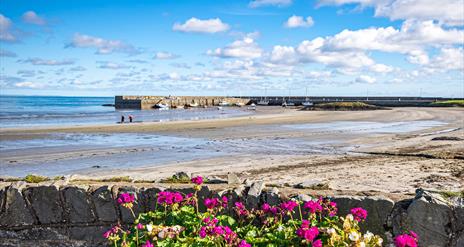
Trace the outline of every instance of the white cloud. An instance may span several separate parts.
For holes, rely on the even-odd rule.
[[[367,83],[371,84],[376,82],[376,78],[366,75],[361,75],[357,77],[355,81],[361,83]]]
[[[464,36],[464,31],[459,29],[445,29],[438,24],[431,21],[416,21],[410,20],[403,23],[401,29],[396,29],[392,27],[371,28],[352,31],[346,29],[332,37],[327,38],[327,46],[337,50],[348,49],[373,50],[391,52],[409,53],[411,51],[420,50],[427,46],[458,44],[462,44]]]
[[[40,25],[46,25],[47,23],[45,19],[39,16],[33,11],[26,11],[22,16],[22,20],[27,23],[31,24]]]
[[[192,17],[184,23],[183,24],[177,23],[174,24],[173,29],[175,31],[187,32],[206,33],[214,33],[227,31],[230,28],[228,24],[222,22],[220,18],[202,20],[194,17]]]
[[[254,8],[266,6],[276,6],[280,7],[287,6],[291,4],[292,4],[292,0],[254,0],[249,3],[249,7]]]
[[[394,71],[394,68],[390,66],[382,64],[375,64],[371,66],[370,69],[372,71],[380,73],[388,73]]]
[[[30,88],[34,89],[37,88],[41,88],[44,86],[42,85],[37,83],[26,81],[22,82],[19,82],[14,84],[14,86],[21,88]]]
[[[140,52],[137,49],[131,45],[118,40],[106,40],[102,38],[76,33],[73,38],[72,42],[66,46],[68,47],[87,48],[96,48],[96,54],[109,54],[115,52],[125,53],[130,54],[136,54]]]
[[[13,42],[17,41],[17,37],[14,35],[11,29],[12,29],[12,23],[10,19],[1,14],[0,15],[0,40],[9,42]]]
[[[157,52],[154,57],[154,59],[164,60],[173,59],[179,58],[181,56],[168,52]]]
[[[104,61],[100,61],[97,63],[101,64],[97,67],[99,68],[106,69],[112,69],[114,70],[123,69],[132,68],[129,66],[113,62]]]
[[[237,40],[223,48],[217,48],[213,50],[208,50],[207,55],[225,58],[239,58],[252,59],[261,57],[263,52],[262,50],[252,37],[249,37],[253,35],[248,35],[241,40]]]
[[[58,60],[50,59],[32,58],[28,58],[30,59],[20,60],[19,61],[19,62],[26,63],[30,63],[33,65],[40,65],[53,66],[70,65],[74,64],[74,61],[72,60]]]
[[[191,69],[191,66],[186,63],[171,63],[170,65],[173,67],[177,68],[186,69]]]
[[[325,42],[327,41],[320,37],[310,41],[306,40],[300,43],[297,49],[298,54],[301,56],[300,61],[305,62],[314,62],[332,66],[337,67],[357,68],[361,68],[367,66],[372,66],[375,62],[363,52],[352,50],[347,50],[341,51],[325,49]]]
[[[464,25],[464,9],[462,0],[438,0],[440,1],[432,0],[319,0],[319,5],[333,5],[358,4],[362,7],[373,7],[375,10],[375,16],[380,17],[387,17],[393,20],[406,20],[410,19],[423,20],[436,20],[448,25],[452,25],[459,26]]]
[[[408,56],[407,59],[410,63],[415,64],[424,65],[429,63],[429,57],[427,53],[425,51],[421,50],[412,50],[414,51],[410,51]]]
[[[437,20],[450,25],[464,25],[464,4],[462,0],[418,0],[414,1],[408,0],[396,0],[388,4],[380,2],[376,4],[376,8],[375,15],[388,17],[392,20],[419,19],[417,20]]]
[[[427,66],[427,68],[432,69],[437,69],[441,71],[455,70],[464,71],[464,54],[463,47],[458,47],[460,48],[443,48],[441,49],[439,54],[432,58],[430,62]]]
[[[289,18],[284,24],[285,27],[290,28],[305,27],[309,27],[313,26],[314,22],[311,16],[306,17],[306,19],[303,17],[294,15],[290,17]]]
[[[297,55],[294,47],[288,46],[284,46],[276,45],[278,46],[274,46],[270,56],[270,61],[275,62],[273,63],[288,64],[295,64],[299,62],[299,59]]]

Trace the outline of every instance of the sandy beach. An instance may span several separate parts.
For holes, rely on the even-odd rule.
[[[244,178],[265,180],[268,184],[281,187],[290,186],[306,181],[318,181],[327,185],[332,191],[365,191],[373,193],[411,193],[418,187],[443,191],[456,191],[464,187],[464,140],[431,140],[437,137],[451,137],[464,138],[464,110],[460,108],[395,108],[391,110],[363,111],[301,111],[276,107],[260,107],[254,115],[222,119],[107,125],[1,129],[0,134],[2,142],[41,140],[57,134],[76,135],[98,135],[101,143],[77,146],[18,149],[3,151],[0,160],[1,167],[6,172],[16,169],[32,173],[45,167],[51,171],[58,170],[77,179],[95,179],[116,176],[129,176],[137,180],[157,180],[168,177],[178,171],[209,176],[224,177],[231,171]],[[163,143],[147,137],[152,135],[169,139]],[[108,145],[118,138],[126,138],[118,145]],[[80,162],[89,165],[68,170]],[[99,165],[105,160],[115,161],[108,165]],[[137,140],[131,140],[132,136],[139,136]],[[60,173],[49,172],[55,176]],[[116,134],[125,136],[111,137]]]

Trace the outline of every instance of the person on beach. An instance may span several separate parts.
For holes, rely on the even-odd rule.
[[[124,123],[125,119],[124,115],[121,115],[121,123]]]
[[[133,116],[131,115],[127,116],[129,117],[129,122],[132,123],[133,121]]]

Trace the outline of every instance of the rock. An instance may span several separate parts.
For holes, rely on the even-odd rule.
[[[12,185],[4,189],[4,195],[2,199],[3,202],[2,211],[0,211],[0,226],[5,226],[9,227],[14,226],[20,226],[31,225],[35,223],[35,221],[31,211],[27,206],[26,202],[22,195],[20,186],[16,185]]]
[[[452,136],[439,136],[441,137],[437,137],[430,139],[433,141],[463,141],[464,139],[458,137]]]
[[[253,183],[254,181],[248,178],[244,179],[243,183],[246,187],[250,187]]]
[[[387,220],[394,206],[394,202],[390,199],[382,197],[367,197],[345,196],[340,196],[331,200],[337,203],[338,215],[344,216],[349,213],[351,209],[357,207],[361,207],[366,210],[367,210],[368,214],[366,221],[360,224],[362,230],[365,231],[369,230],[371,232],[385,237],[385,227],[387,224]]]
[[[24,195],[29,202],[40,224],[60,223],[64,221],[63,213],[64,213],[63,207],[61,201],[60,194],[58,190],[55,186],[40,186],[36,187],[31,187],[24,190]]]
[[[96,246],[101,245],[107,243],[107,240],[102,237],[104,232],[108,230],[108,229],[112,227],[110,225],[106,226],[90,226],[74,227],[70,227],[69,231],[69,235],[71,239],[80,240],[84,240],[88,243],[92,243],[91,247],[92,246]]]
[[[140,192],[140,203],[143,203],[143,207],[145,210],[146,211],[154,211],[156,206],[157,195],[160,191],[164,191],[166,189],[162,187],[152,187],[154,188],[149,188],[141,189]]]
[[[228,181],[224,179],[222,179],[218,177],[208,177],[206,178],[207,184],[224,184],[228,183]]]
[[[247,207],[252,208],[253,208],[257,207],[259,202],[261,193],[265,186],[264,182],[262,181],[257,181],[253,183],[248,191],[246,199],[246,203]]]
[[[228,173],[227,182],[227,183],[232,185],[237,184],[241,184],[242,182],[238,176],[236,175],[238,174],[232,173]]]
[[[320,180],[314,179],[309,179],[311,180],[306,180],[294,186],[295,188],[304,189],[322,190],[329,189],[329,184]]]
[[[118,213],[116,209],[116,203],[108,186],[103,186],[94,190],[91,194],[91,198],[93,203],[95,207],[95,212],[97,217],[99,221],[106,222],[114,222],[118,221]]]
[[[281,200],[279,194],[279,190],[276,188],[274,187],[268,191],[264,193],[264,202],[268,203],[269,205],[273,206],[277,205],[281,203]]]
[[[64,209],[68,218],[70,223],[90,223],[95,221],[96,219],[95,213],[93,211],[91,205],[91,201],[89,195],[85,189],[76,187],[67,187],[62,190],[64,201]]]
[[[115,198],[118,198],[120,194],[127,193],[134,195],[135,199],[135,203],[133,205],[132,210],[134,213],[136,218],[141,212],[143,212],[142,204],[138,204],[139,198],[139,194],[137,188],[123,186],[125,187],[118,187],[114,186],[112,190],[115,190]],[[130,209],[126,208],[121,205],[118,205],[120,213],[121,213],[121,219],[123,223],[132,223],[135,219]]]
[[[313,200],[314,199],[310,196],[305,194],[298,194],[297,199],[301,201],[306,202]]]
[[[177,180],[189,180],[190,178],[188,174],[184,172],[177,172],[171,177]]]
[[[409,206],[407,210],[406,223],[401,229],[393,229],[395,234],[396,235],[400,233],[402,229],[409,229],[415,231],[420,236],[419,241],[419,246],[449,246],[451,230],[451,223],[453,216],[452,208],[448,205],[447,201],[439,195],[422,191],[418,191],[415,198]]]

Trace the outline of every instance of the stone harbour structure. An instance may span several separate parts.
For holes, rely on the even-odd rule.
[[[135,194],[138,202],[134,208],[136,214],[154,209],[157,193],[164,190],[175,190],[184,193],[189,193],[193,191],[189,184],[175,188],[166,188],[167,185],[152,184],[141,187],[136,184],[81,185],[55,184],[28,184],[24,182],[15,182],[0,188],[0,246],[107,246],[106,240],[101,235],[115,223],[130,224],[134,219],[128,210],[118,205],[115,200],[120,193],[129,192]],[[419,246],[446,246],[457,247],[464,246],[464,203],[463,198],[446,199],[438,194],[425,191],[419,189],[414,198],[397,201],[384,197],[372,196],[338,196],[331,199],[337,203],[340,215],[346,215],[352,207],[364,207],[368,212],[368,219],[361,225],[364,231],[369,230],[384,237],[387,246],[391,245],[392,237],[406,230],[414,230],[420,237]],[[268,187],[261,181],[247,181],[246,184],[228,183],[225,187],[203,186],[198,197],[203,198],[227,195],[230,199],[230,205],[239,200],[244,201],[248,207],[256,207],[265,202],[276,206],[283,198],[296,197],[305,201],[312,198],[305,194],[282,195],[276,187]]]

